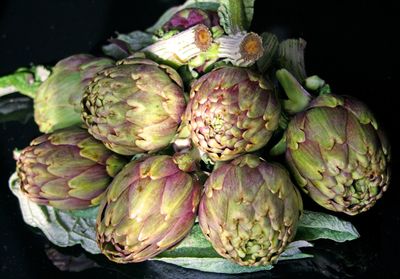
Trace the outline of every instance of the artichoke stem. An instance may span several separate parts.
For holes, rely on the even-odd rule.
[[[299,39],[289,39],[284,41],[280,43],[278,50],[278,60],[280,68],[285,68],[294,75],[297,80],[301,83],[305,80],[307,76],[306,74],[304,58],[304,53],[306,45],[306,41],[301,38]]]
[[[260,36],[255,33],[251,32],[249,33],[242,32],[232,35],[228,35],[222,36],[215,40],[219,45],[218,54],[218,58],[224,58],[233,64],[237,66],[249,66],[256,62],[263,54],[264,51],[262,39]]]
[[[191,59],[197,56],[201,53],[207,50],[210,46],[212,42],[212,35],[209,29],[203,24],[199,24],[175,35],[167,39],[158,41],[155,43],[143,49],[143,51],[149,53],[154,56],[158,57],[160,59],[172,62],[178,66],[180,66],[186,63]]]
[[[296,79],[287,69],[281,69],[276,72],[276,76],[278,80],[282,86],[285,92],[289,99],[283,101],[283,105],[285,110],[290,114],[295,114],[304,110],[308,105],[311,100],[311,96],[300,84]]]

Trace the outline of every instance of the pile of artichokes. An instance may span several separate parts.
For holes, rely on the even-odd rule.
[[[128,41],[125,37],[112,39],[105,52],[118,60],[82,54],[67,57],[54,66],[49,77],[40,78],[39,71],[27,70],[18,72],[25,87],[14,86],[14,90],[34,96],[35,120],[43,134],[17,155],[17,169],[21,190],[31,201],[63,210],[72,210],[99,206],[96,228],[97,243],[103,254],[116,263],[140,262],[152,258],[182,241],[197,221],[217,253],[239,265],[254,266],[274,264],[294,237],[303,208],[301,192],[326,209],[351,215],[355,215],[370,209],[386,190],[390,179],[389,165],[390,150],[384,135],[372,113],[363,103],[351,97],[332,94],[328,85],[316,76],[307,77],[303,68],[301,41],[281,42],[282,50],[277,54],[277,39],[271,34],[258,35],[247,31],[249,24],[241,5],[230,5],[231,11],[210,5],[198,7],[190,0],[145,32],[135,33]]]

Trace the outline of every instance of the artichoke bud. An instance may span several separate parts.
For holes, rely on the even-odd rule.
[[[190,150],[185,152],[177,153],[174,154],[173,159],[174,163],[177,164],[178,168],[183,171],[188,172],[193,172],[200,169],[199,166],[199,162],[201,161],[201,157],[199,152],[197,148],[194,148]]]
[[[254,155],[249,154],[240,157],[228,163],[221,164],[218,168],[212,172],[205,184],[205,191],[200,202],[199,211],[199,221],[201,229],[214,248],[221,256],[243,266],[256,266],[274,264],[278,259],[280,255],[295,236],[297,226],[302,210],[302,201],[299,193],[291,181],[288,172],[280,165],[266,162]]]
[[[98,74],[87,87],[82,100],[82,118],[86,124],[89,132],[97,139],[101,140],[108,148],[119,154],[130,155],[147,152],[156,152],[168,146],[176,134],[185,106],[182,80],[177,72],[167,65],[161,65],[140,55],[136,54],[118,62],[115,66],[108,68]]]
[[[306,193],[316,202],[327,209],[353,215],[363,212],[371,208],[387,189],[390,178],[389,164],[390,154],[388,144],[370,110],[361,102],[349,97],[344,97],[332,94],[326,94],[315,98],[304,111],[295,115],[289,123],[286,133],[287,146],[286,155],[287,161],[297,182],[302,189]]]
[[[96,140],[85,130],[78,128],[66,128],[50,134],[43,135],[33,140],[29,146],[22,150],[18,157],[17,164],[17,173],[21,182],[21,189],[27,196],[31,200],[39,204],[48,205],[65,210],[86,208],[99,204],[104,192],[110,183],[113,177],[120,171],[127,161],[126,159],[109,151],[102,143]]]
[[[190,231],[195,221],[201,190],[197,175],[181,171],[171,156],[163,155],[156,155],[137,161],[133,161],[126,165],[113,181],[99,210],[96,229],[98,245],[103,253],[112,261],[120,263],[141,262],[153,257],[167,249],[172,247],[182,240]]]
[[[113,61],[107,58],[98,58],[91,55],[83,54],[78,54],[66,58],[60,61],[54,66],[53,71],[49,78],[44,81],[40,86],[34,99],[34,114],[35,120],[38,125],[41,132],[48,133],[55,130],[78,125],[82,123],[80,116],[80,103],[85,87],[98,72],[114,64]]]
[[[209,28],[216,27],[214,26],[219,26],[219,18],[217,13],[212,11],[203,10],[195,8],[184,9],[179,11],[172,16],[170,20],[166,22],[160,30],[156,31],[156,34],[161,35],[172,31],[176,31],[180,32],[186,30],[191,27],[200,24],[202,24]]]
[[[278,127],[281,111],[279,102],[272,86],[258,74],[248,69],[228,66],[215,69],[211,72],[204,75],[193,84],[190,95],[190,100],[185,113],[185,120],[190,130],[192,140],[195,146],[201,151],[207,153],[210,158],[215,161],[223,161],[230,160],[242,154],[260,149],[267,144],[273,133]]]

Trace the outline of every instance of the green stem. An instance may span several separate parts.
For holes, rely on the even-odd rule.
[[[278,63],[281,68],[286,68],[289,72],[293,74],[297,80],[301,83],[306,79],[307,75],[306,76],[304,57],[304,52],[306,45],[306,41],[301,38],[299,39],[289,39],[284,41],[280,43],[278,50]]]
[[[279,46],[279,42],[277,37],[274,34],[265,32],[261,34],[261,36],[264,50],[263,54],[259,60],[257,62],[257,66],[260,72],[264,73],[269,69],[272,64],[277,52]]]
[[[304,89],[296,79],[287,69],[281,69],[276,72],[276,76],[278,80],[282,86],[285,92],[288,97],[288,100],[284,100],[283,103],[284,109],[290,114],[295,114],[304,110],[308,105],[312,98],[310,94]]]

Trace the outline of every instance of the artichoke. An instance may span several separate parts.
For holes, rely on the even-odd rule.
[[[105,58],[99,58],[85,54],[78,54],[66,58],[58,62],[54,67],[51,76],[40,85],[34,100],[34,114],[35,120],[38,125],[41,132],[48,133],[53,131],[71,126],[79,125],[82,121],[80,115],[80,103],[85,87],[96,73],[105,68],[114,64],[112,60]]]
[[[219,18],[216,12],[203,10],[194,8],[187,8],[189,9],[184,9],[180,11],[173,15],[171,19],[163,25],[162,30],[158,30],[158,33],[173,31],[182,31],[187,29],[198,24],[202,24],[210,28],[214,26],[219,26]]]
[[[316,202],[327,209],[346,213],[350,215],[354,215],[367,210],[373,206],[387,188],[390,176],[388,165],[390,154],[388,144],[370,110],[361,102],[349,97],[344,97],[331,94],[326,94],[318,97],[312,101],[304,111],[297,114],[290,122],[286,132],[287,148],[286,155],[287,161],[299,186]]]
[[[85,208],[99,204],[107,187],[110,183],[112,179],[122,168],[126,162],[124,158],[111,152],[100,142],[96,140],[85,130],[78,128],[70,128],[59,130],[51,134],[43,135],[33,140],[29,146],[22,150],[17,161],[17,173],[21,182],[21,190],[25,194],[33,201],[39,204],[52,206],[56,208],[65,210]]]
[[[172,157],[164,155],[158,155],[131,162],[125,166],[112,182],[105,198],[100,207],[97,219],[97,242],[102,252],[111,260],[119,263],[140,262],[150,258],[173,246],[185,237],[193,226],[200,197],[200,184],[194,176],[179,169]]]
[[[148,59],[136,57],[119,61],[116,66],[108,68],[98,74],[87,88],[82,101],[82,118],[88,127],[88,131],[97,139],[101,140],[108,148],[119,154],[130,155],[146,152],[153,152],[168,146],[175,134],[185,108],[182,80],[175,70],[165,65],[160,65]]]
[[[224,164],[212,172],[205,184],[205,192],[201,200],[199,208],[199,224],[206,237],[220,255],[241,265],[250,266],[266,265],[275,263],[285,248],[295,235],[298,222],[302,209],[302,201],[299,193],[291,182],[288,172],[278,164],[270,164],[253,155],[248,154]]]
[[[280,115],[280,105],[273,89],[260,75],[253,72],[248,69],[236,67],[221,67],[203,76],[193,84],[185,117],[193,142],[201,151],[206,152],[213,161],[225,161],[236,157],[243,153],[255,151],[266,145],[273,133],[277,129]]]

